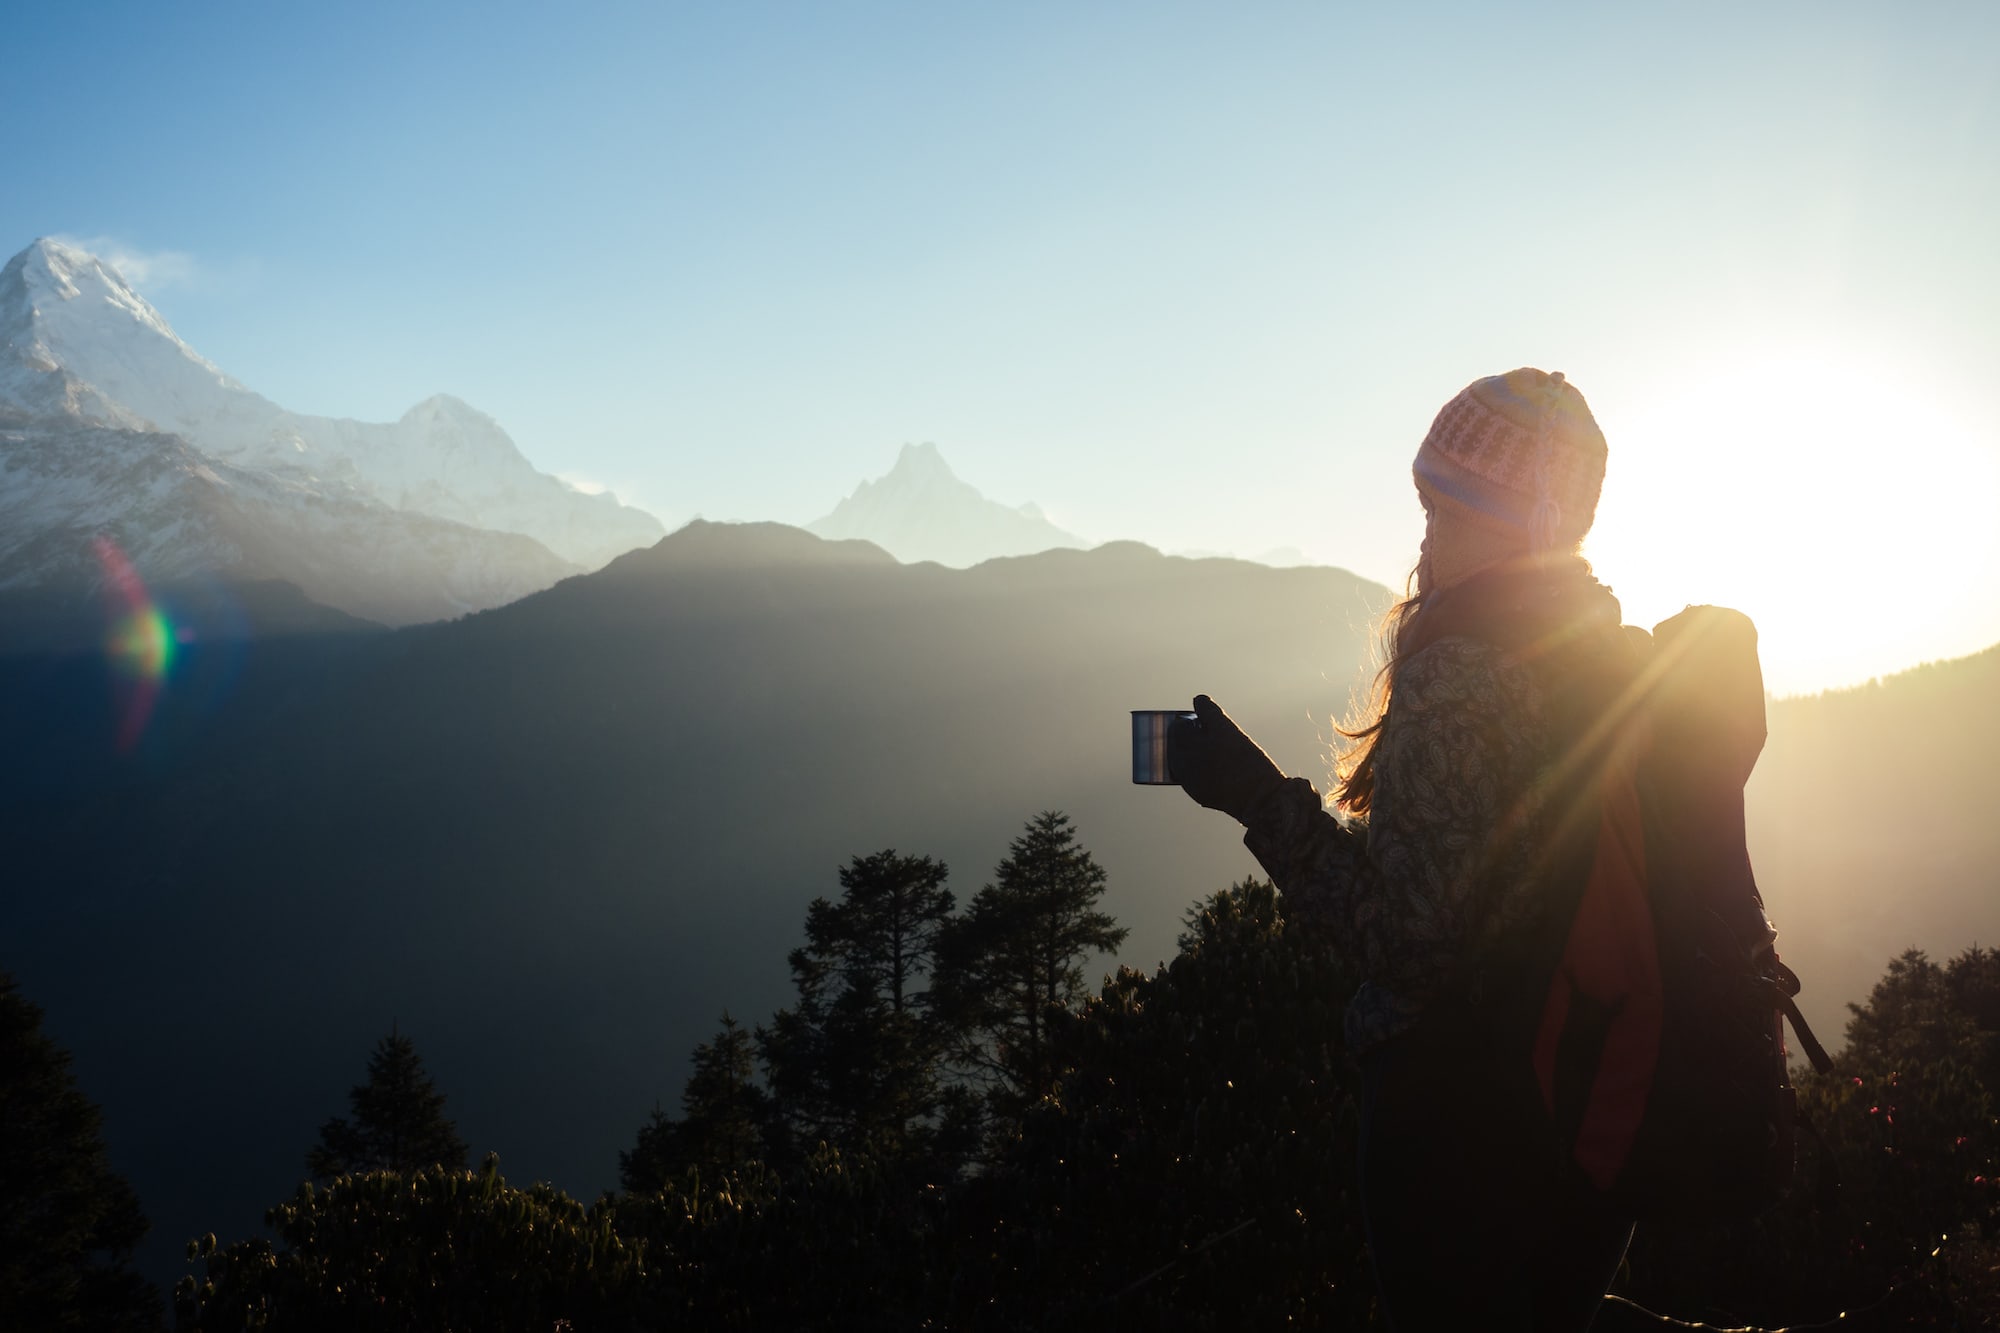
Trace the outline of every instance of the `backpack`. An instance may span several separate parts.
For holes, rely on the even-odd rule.
[[[1538,907],[1468,962],[1444,1020],[1475,1044],[1497,1099],[1495,1113],[1513,1119],[1559,1171],[1631,1218],[1719,1218],[1752,1215],[1781,1201],[1791,1185],[1799,1118],[1782,1027],[1789,1020],[1811,1065],[1825,1073],[1831,1062],[1795,1005],[1800,980],[1779,959],[1747,852],[1742,789],[1765,739],[1764,699],[1753,625],[1740,612],[1692,606],[1652,631],[1596,632],[1594,647],[1552,654],[1542,666],[1559,758],[1543,790],[1547,818],[1537,871]],[[1482,617],[1452,616],[1448,632],[1479,633]]]

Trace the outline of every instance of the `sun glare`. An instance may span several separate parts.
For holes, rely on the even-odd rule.
[[[1586,552],[1624,602],[1628,621],[1649,625],[1693,602],[1740,608],[1758,623],[1768,687],[1782,694],[1848,685],[1943,657],[1973,652],[2000,639],[2000,557],[1995,538],[2000,471],[1992,441],[1983,441],[1917,378],[1862,358],[1832,354],[1775,354],[1729,361],[1676,379],[1656,400],[1604,422],[1612,447],[1603,500]]]

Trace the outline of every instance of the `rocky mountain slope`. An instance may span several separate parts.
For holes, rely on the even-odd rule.
[[[580,571],[525,535],[478,530],[420,513],[391,511],[353,490],[290,471],[240,467],[203,456],[181,436],[100,426],[68,416],[30,417],[0,409],[0,589],[73,588],[95,584],[101,572],[100,537],[108,537],[150,584],[169,585],[211,576],[235,581],[284,580],[314,601],[386,625],[415,623],[504,604]]]

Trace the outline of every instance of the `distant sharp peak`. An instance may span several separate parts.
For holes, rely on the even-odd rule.
[[[30,341],[49,353],[51,334],[57,343],[70,343],[79,338],[102,337],[105,321],[104,306],[113,310],[112,325],[126,321],[168,342],[178,353],[221,384],[238,389],[242,387],[188,345],[112,263],[72,243],[46,235],[35,240],[0,269],[0,324],[26,323],[31,331]]]
[[[500,429],[495,418],[454,395],[441,393],[431,395],[409,408],[400,419],[404,422],[413,422],[444,419],[473,423]]]
[[[67,242],[51,237],[40,237],[12,258],[3,271],[19,274],[31,296],[65,303],[82,299],[101,298],[168,336],[174,336],[162,317],[110,262]]]
[[[496,418],[453,395],[435,394],[415,404],[403,414],[396,424],[397,430],[413,432],[437,442],[458,441],[497,462],[532,471],[532,466]]]
[[[953,471],[934,442],[904,443],[890,472],[862,482],[827,515],[808,523],[808,529],[824,538],[857,538],[870,541],[908,564],[929,561],[961,569],[996,557],[1016,556],[1058,547],[1083,547],[1089,543],[1055,525],[1037,504],[1010,505],[991,500]]]
[[[81,247],[53,236],[38,237],[11,260],[7,267],[22,266],[32,279],[53,287],[65,298],[80,294],[79,281],[86,283],[95,280],[137,296],[136,291],[114,265]]]
[[[918,443],[904,443],[901,447],[894,465],[888,475],[910,478],[934,478],[953,481],[960,481],[934,443],[926,441]]]
[[[925,495],[947,492],[966,498],[983,496],[953,470],[935,443],[920,442],[902,444],[890,470],[879,477],[861,481],[849,498],[857,502],[875,493],[877,500],[893,495],[902,496]]]
[[[871,499],[876,503],[891,502],[893,498],[918,496],[933,497],[947,494],[957,499],[1012,510],[1022,515],[1045,520],[1044,512],[1032,502],[1018,506],[1008,506],[989,500],[973,485],[958,475],[934,442],[903,443],[890,470],[875,478],[861,480],[845,504]]]

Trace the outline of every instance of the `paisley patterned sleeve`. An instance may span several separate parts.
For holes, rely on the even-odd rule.
[[[1539,697],[1526,670],[1486,642],[1448,636],[1408,658],[1399,669],[1392,705],[1375,760],[1376,785],[1369,823],[1350,827],[1333,818],[1306,779],[1290,778],[1252,814],[1245,840],[1298,919],[1317,927],[1353,971],[1413,1006],[1453,967],[1462,942],[1493,905],[1496,835],[1524,789],[1541,723]]]

